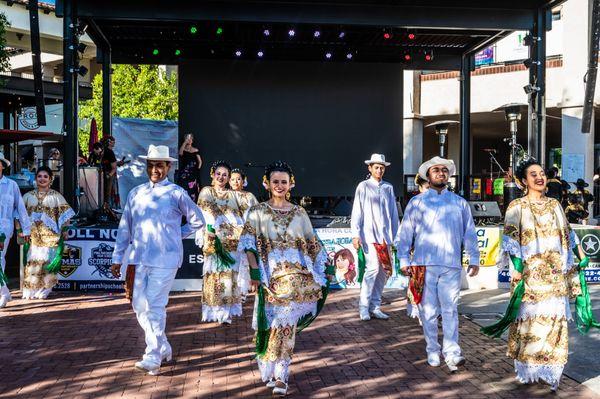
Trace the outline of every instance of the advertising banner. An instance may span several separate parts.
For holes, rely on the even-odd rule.
[[[122,269],[122,279],[117,279],[112,276],[110,270],[117,230],[110,228],[80,228],[69,230],[69,239],[65,242],[61,269],[58,276],[59,280],[56,290],[80,291],[92,290],[105,291],[123,291],[125,265]],[[178,271],[173,290],[201,290],[203,256],[201,251],[195,244],[192,238],[183,239],[183,249],[184,253],[182,266]]]

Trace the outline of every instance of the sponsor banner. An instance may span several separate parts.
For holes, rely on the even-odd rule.
[[[590,259],[590,263],[588,267],[585,271],[585,278],[587,283],[600,283],[600,228],[596,226],[586,226],[584,227],[574,226],[573,229],[580,241],[583,251]],[[499,283],[504,287],[509,287],[510,279],[509,265],[505,265],[502,269],[499,269]]]
[[[600,227],[594,226],[587,226],[583,227],[575,227],[574,230],[580,241],[584,253],[591,259],[588,267],[585,271],[585,278],[587,283],[600,283]]]
[[[61,268],[58,274],[59,281],[55,290],[78,291],[92,290],[97,291],[122,291],[125,270],[123,266],[121,279],[114,278],[110,271],[117,230],[109,228],[81,228],[68,230],[68,238],[65,242]],[[186,286],[195,289],[200,289],[201,285],[203,257],[202,252],[196,245],[192,238],[183,239],[183,249],[184,253],[182,267],[177,271],[176,279],[184,279],[188,281]]]
[[[352,244],[352,236],[351,229],[347,228],[325,228],[321,229],[316,229],[316,233],[327,251],[330,260],[335,266],[336,273],[334,278],[330,285],[332,289],[359,288],[360,284],[356,280],[358,277],[358,258],[357,253]],[[396,274],[395,269],[393,274],[387,281],[385,288],[405,288],[407,284],[406,277]],[[349,280],[350,276],[349,269],[354,268],[356,274],[353,281]]]
[[[490,267],[491,266],[496,266],[497,259],[499,254],[500,244],[500,229],[497,225],[493,227],[477,227],[476,231],[480,256],[480,266]],[[468,266],[468,258],[463,251],[463,266]]]

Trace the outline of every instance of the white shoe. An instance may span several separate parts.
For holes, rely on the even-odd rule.
[[[367,321],[371,319],[370,314],[367,312],[363,312],[362,310],[359,314],[360,316],[360,320],[365,321]]]
[[[389,316],[383,312],[379,309],[374,309],[371,313],[375,318],[385,320],[389,319]]]
[[[556,393],[558,389],[559,382],[558,381],[554,383],[552,383],[550,388],[552,393]]]
[[[279,383],[285,385],[282,387],[275,385],[275,387],[273,389],[273,395],[281,396],[285,396],[287,392],[288,384],[281,381],[277,381],[276,384],[278,384]]]
[[[229,318],[219,323],[222,325],[228,325],[232,324],[232,320],[233,319]]]
[[[135,368],[142,371],[147,373],[147,374],[155,376],[160,374],[160,365],[156,365],[156,364],[146,360],[142,360],[135,363]]]
[[[6,307],[6,304],[10,301],[10,297],[8,296],[0,296],[0,308],[2,308]]]
[[[275,388],[276,384],[276,381],[274,379],[270,379],[267,383],[266,386],[268,388]]]
[[[446,359],[446,363],[451,372],[457,371],[458,370],[458,366],[462,366],[466,363],[466,359],[463,356],[459,355],[457,356],[451,357],[448,359]]]
[[[429,353],[427,357],[427,363],[432,367],[439,367],[441,363],[440,362],[440,357],[439,353]]]

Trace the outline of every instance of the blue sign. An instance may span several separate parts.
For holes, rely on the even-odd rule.
[[[475,54],[475,66],[486,65],[490,64],[494,62],[494,47],[489,47]]]

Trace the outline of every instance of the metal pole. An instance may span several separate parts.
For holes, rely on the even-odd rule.
[[[536,35],[539,39],[535,48],[536,52],[535,57],[538,62],[535,67],[537,78],[537,87],[539,87],[536,97],[536,115],[537,151],[535,155],[542,167],[546,167],[546,104],[545,100],[546,80],[546,34],[547,18],[551,18],[550,10],[540,8],[537,13]]]
[[[470,108],[471,104],[471,72],[473,64],[472,55],[466,54],[462,56],[461,64],[460,87],[460,160],[459,175],[460,173],[459,194],[468,200],[470,192],[469,181],[470,168],[471,132]]]
[[[112,71],[111,48],[102,48],[102,126],[102,131],[104,136],[112,135]]]
[[[64,38],[63,43],[64,65],[63,107],[64,153],[63,161],[64,197],[74,209],[78,209],[76,192],[77,186],[77,166],[78,144],[77,136],[78,132],[77,115],[78,86],[77,82],[76,59],[77,46],[76,27],[76,4],[74,0],[64,0],[63,32]]]

